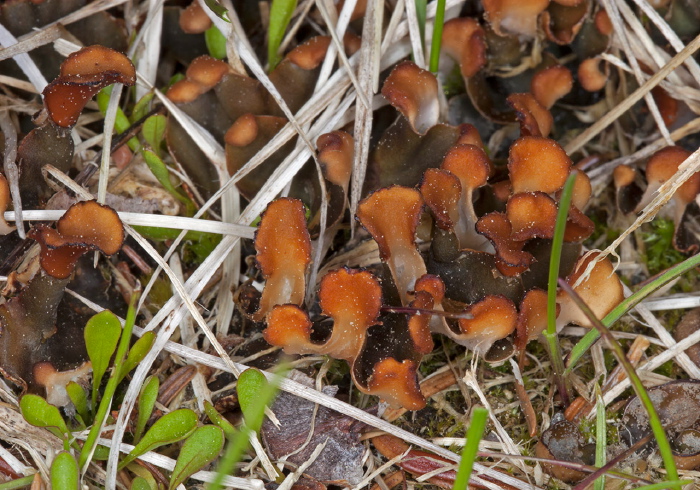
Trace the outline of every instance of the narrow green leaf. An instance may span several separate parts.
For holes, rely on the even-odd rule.
[[[224,435],[223,430],[216,426],[210,425],[197,428],[192,435],[185,441],[179,455],[171,477],[169,488],[171,490],[175,488],[182,483],[193,474],[201,469],[218,457],[223,447],[224,441]]]
[[[146,141],[155,152],[159,156],[161,147],[165,134],[167,123],[167,117],[161,114],[156,114],[147,118],[144,122],[142,129],[142,133]]]
[[[223,430],[227,437],[231,437],[236,431],[235,427],[219,413],[209,401],[204,401],[205,412],[211,422],[219,427]]]
[[[122,330],[119,319],[112,312],[105,310],[95,315],[88,320],[84,332],[84,336],[87,352],[92,364],[93,371],[92,406],[96,408],[97,402],[97,394],[103,377],[109,365],[111,359],[116,349]]]
[[[78,414],[82,419],[85,424],[89,424],[91,420],[87,399],[87,395],[83,387],[73,381],[71,381],[67,384],[66,389],[68,396],[75,407]]]
[[[30,474],[30,475],[7,482],[0,484],[0,490],[13,490],[29,486],[32,484],[35,478],[36,474]]]
[[[131,126],[131,122],[125,114],[122,109],[118,107],[116,115],[114,128],[117,134],[121,134],[128,130]],[[112,90],[113,84],[99,91],[96,98],[100,112],[104,115],[106,114],[107,108]],[[133,152],[137,151],[140,145],[138,139],[132,137],[128,142],[128,146]]]
[[[157,154],[150,150],[144,150],[143,153],[144,158],[149,168],[160,184],[169,192],[175,196],[180,193],[175,188],[170,180],[170,173],[167,167]]]
[[[131,490],[152,490],[147,480],[141,477],[136,477],[132,482],[131,486]]]
[[[50,474],[52,490],[77,490],[79,487],[79,471],[77,463],[73,455],[67,452],[61,452],[56,457],[51,465]]]
[[[597,398],[596,403],[596,442],[595,463],[596,467],[600,468],[606,464],[606,451],[607,447],[606,432],[607,428],[606,421],[605,404],[600,391],[600,387],[596,385]],[[601,475],[594,483],[594,490],[605,490],[605,475]]]
[[[634,489],[635,490],[664,490],[672,486],[676,486],[678,487],[688,485],[695,482],[692,480],[674,480],[670,481],[667,481],[641,486]]]
[[[153,92],[149,92],[142,97],[139,101],[137,101],[133,109],[130,119],[131,122],[134,123],[139,120],[146,116],[146,115],[150,109],[151,103],[155,95]]]
[[[265,376],[258,369],[250,368],[241,373],[237,385],[237,390],[238,400],[247,425],[251,425],[256,416],[254,412],[257,409],[256,402],[267,389],[269,384]]]
[[[159,385],[159,379],[155,376],[150,376],[145,381],[141,389],[138,401],[138,414],[137,421],[134,433],[134,443],[137,444],[140,440],[146,425],[151,416],[158,395]]]
[[[218,17],[227,22],[231,22],[228,18],[228,13],[226,9],[222,6],[215,0],[204,0],[207,7],[215,13]]]
[[[466,490],[478,450],[480,441],[483,435],[488,415],[488,411],[480,406],[473,409],[472,419],[466,437],[466,443],[463,449],[455,481],[453,486],[453,490]]]
[[[180,409],[169,413],[157,420],[131,452],[119,465],[119,469],[123,469],[127,465],[138,457],[145,453],[163,445],[170,444],[181,440],[188,436],[196,429],[197,423],[197,415],[192,410],[186,409]]]
[[[96,98],[100,112],[104,115],[106,113],[113,87],[113,84],[99,91]],[[119,135],[129,128],[131,124],[129,120],[121,109],[122,108],[118,108],[117,111],[114,128]]]
[[[172,195],[186,206],[186,212],[189,216],[194,214],[194,205],[190,199],[175,188],[170,180],[170,173],[167,167],[157,154],[150,150],[143,150],[142,154],[147,165],[160,184]]]
[[[272,0],[270,11],[268,34],[268,61],[269,69],[272,70],[279,62],[281,58],[278,51],[289,23],[296,8],[297,4],[297,0]]]
[[[562,248],[567,218],[573,193],[576,175],[572,173],[567,179],[563,188],[556,219],[551,251],[548,280],[547,323],[547,329],[543,334],[547,342],[550,357],[558,390],[566,406],[569,402],[569,393],[565,373],[565,367],[556,330],[556,311],[557,281],[559,276]]]
[[[144,333],[132,346],[128,353],[126,358],[124,361],[119,374],[118,381],[119,382],[141,362],[145,357],[148,352],[149,352],[155,341],[155,333],[151,331]]]
[[[31,394],[25,394],[20,401],[20,410],[26,421],[33,425],[38,427],[57,428],[63,436],[64,439],[70,435],[68,428],[59,411],[58,408],[48,403],[45,399],[40,396]]]
[[[439,63],[439,57],[441,49],[442,37],[444,23],[445,9],[445,0],[437,0],[437,8],[434,23],[429,66],[430,71],[434,73],[438,73]]]
[[[216,59],[222,60],[227,57],[226,48],[226,38],[216,26],[213,25],[205,31],[205,40],[209,54]]]

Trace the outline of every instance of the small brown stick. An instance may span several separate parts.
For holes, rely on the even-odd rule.
[[[404,483],[403,488],[406,488],[405,480],[405,476],[403,471],[395,471],[384,477],[383,481],[387,488],[391,489],[400,483]],[[371,490],[381,490],[380,485],[375,483],[371,488]]]
[[[167,378],[160,388],[159,391],[157,401],[167,407],[173,400],[191,381],[197,373],[197,368],[193,365],[188,365],[180,368]]]
[[[537,433],[537,419],[536,414],[526,390],[523,384],[516,377],[515,384],[515,388],[528,428],[528,432],[531,437],[534,437]]]

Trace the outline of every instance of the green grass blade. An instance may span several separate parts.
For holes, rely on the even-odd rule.
[[[605,405],[603,401],[599,386],[596,385],[597,396],[596,409],[596,442],[595,465],[600,468],[606,464],[606,450],[607,442],[606,438],[607,432]],[[601,475],[594,483],[594,490],[605,490],[605,476]]]
[[[548,344],[550,357],[557,386],[565,405],[568,405],[569,396],[565,378],[565,368],[556,330],[556,310],[557,282],[559,275],[563,242],[567,219],[574,187],[576,175],[572,173],[565,182],[559,204],[551,250],[548,281],[547,324],[547,330],[543,334]]]
[[[671,486],[677,487],[684,486],[693,483],[693,480],[677,480],[673,481],[666,481],[638,487],[633,490],[663,490]]]
[[[281,58],[278,52],[285,33],[294,11],[297,5],[297,0],[273,0],[270,9],[270,16],[268,34],[268,61],[269,69],[272,70],[279,62]]]
[[[468,430],[466,438],[466,443],[463,449],[456,478],[454,483],[453,490],[466,490],[473,467],[474,462],[478,451],[479,443],[482,438],[488,416],[488,411],[484,408],[478,407],[473,410],[471,423]]]
[[[12,490],[22,488],[29,486],[33,483],[36,474],[32,474],[27,476],[13,480],[0,484],[0,490]]]
[[[429,66],[430,72],[437,73],[439,66],[439,58],[441,49],[441,45],[444,22],[445,8],[445,0],[437,0],[437,6],[432,38],[430,59]]]
[[[630,380],[633,388],[649,416],[649,423],[657,443],[670,481],[678,481],[678,473],[669,442],[657,413],[650,398],[634,368],[626,356],[622,348],[610,331],[595,315],[588,306],[574,290],[571,286],[561,279],[558,283],[588,318],[599,332],[607,341],[617,360],[623,367]],[[680,489],[680,484],[673,485],[666,481],[666,487]]]
[[[651,294],[660,288],[678,277],[700,265],[700,254],[696,254],[670,269],[646,285],[623,301],[607,315],[602,319],[602,324],[609,327],[634,307],[645,299]],[[568,366],[565,371],[565,376],[573,370],[577,363],[600,336],[598,330],[592,330],[583,337],[574,347],[569,356]]]

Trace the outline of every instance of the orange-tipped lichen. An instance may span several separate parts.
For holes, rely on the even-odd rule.
[[[499,270],[505,275],[511,276],[519,274],[526,271],[535,258],[529,253],[522,250],[526,242],[513,239],[513,226],[504,213],[496,212],[492,212],[481,217],[477,223],[476,228],[478,232],[490,240],[496,252],[497,260],[496,264]]]
[[[483,29],[475,18],[455,18],[448,21],[444,24],[442,38],[442,45],[443,49],[448,55],[459,63],[461,73],[463,77],[469,78],[475,75],[484,67],[487,61],[485,34]]]
[[[549,110],[542,106],[531,93],[525,93],[523,94],[511,94],[507,99],[508,104],[514,109],[520,125],[521,136],[536,136],[547,137],[551,130],[553,123],[553,118]]]
[[[91,250],[98,250],[107,255],[112,255],[118,252],[123,243],[125,235],[122,223],[117,213],[111,208],[100,204],[95,201],[83,201],[72,205],[58,221],[55,230],[45,225],[37,225],[28,235],[37,240],[41,246],[40,264],[43,269],[54,278],[63,279],[69,277],[73,270],[78,259],[85,253]]]
[[[573,78],[571,72],[565,67],[560,65],[556,65],[537,72],[532,78],[530,90],[537,101],[543,106],[548,109],[552,107],[556,101],[563,97],[571,91],[573,87]]]
[[[461,186],[459,209],[459,219],[454,225],[454,231],[458,239],[461,248],[471,248],[479,251],[484,244],[484,239],[475,233],[475,224],[478,218],[474,209],[473,199],[475,191],[486,184],[491,171],[491,162],[482,148],[472,145],[456,145],[449,150],[444,159],[441,168],[450,172],[459,178]]]
[[[561,146],[553,140],[529,136],[520,138],[511,146],[509,155],[508,166],[513,193],[540,191],[549,194],[559,191],[563,186],[569,174],[571,167],[571,161]]]
[[[597,57],[583,60],[578,67],[578,79],[582,87],[586,90],[592,92],[596,92],[603,89],[608,79],[608,74],[600,70],[600,66],[601,60]]]
[[[318,160],[321,165],[326,179],[336,185],[341,186],[346,194],[348,189],[354,155],[354,142],[352,136],[346,132],[338,130],[321,135],[317,140],[318,156]]]
[[[444,230],[452,231],[455,225],[460,220],[459,205],[461,198],[461,185],[459,179],[453,174],[447,170],[430,168],[426,171],[420,186],[420,192],[431,211],[435,220],[435,224],[440,228]]]
[[[420,390],[416,375],[418,364],[410,359],[400,362],[393,358],[386,358],[375,365],[366,388],[358,386],[363,392],[379,396],[393,407],[403,407],[409,410],[419,410],[426,406],[426,402]]]
[[[181,12],[179,20],[179,24],[182,31],[188,34],[201,34],[211,27],[213,23],[197,0],[193,0],[190,5]]]
[[[365,229],[372,235],[378,245],[381,258],[390,268],[394,282],[404,305],[409,303],[409,291],[413,290],[417,280],[427,272],[424,261],[416,247],[415,236],[423,205],[423,201],[419,192],[414,189],[397,186],[378,190],[360,202],[357,212],[357,218]]]
[[[458,323],[461,332],[459,336],[461,345],[467,345],[470,349],[483,354],[488,351],[493,343],[508,336],[515,330],[518,314],[515,306],[511,300],[499,295],[489,295],[468,308],[466,312],[473,317],[469,319],[459,319]]]
[[[512,239],[519,241],[524,241],[533,238],[547,238],[551,239],[553,236],[557,213],[557,206],[554,200],[548,195],[541,192],[528,192],[515,194],[509,199],[506,209],[506,215],[512,226]]]
[[[486,17],[494,31],[500,36],[504,36],[510,33],[522,35],[530,37],[535,37],[537,30],[537,17],[549,6],[549,0],[481,0],[485,11]]]
[[[120,83],[130,86],[134,84],[136,80],[135,68],[129,59],[121,53],[100,45],[94,45],[82,49],[72,54],[62,63],[59,76],[46,87],[43,92],[45,106],[52,121],[56,124],[63,127],[73,126],[77,121],[82,110],[89,100],[103,88],[114,83]]]
[[[614,267],[607,257],[597,261],[587,277],[579,285],[575,285],[586,271],[591,262],[598,259],[598,253],[589,253],[578,261],[572,273],[567,277],[566,281],[589,307],[598,319],[602,319],[606,315],[624,299],[624,295],[622,283],[614,271]],[[560,330],[570,322],[586,328],[593,328],[592,322],[580,309],[569,295],[561,290],[557,295],[557,303],[560,307],[560,312],[557,318],[557,330]]]
[[[438,85],[436,77],[431,73],[418,67],[414,62],[406,61],[396,66],[392,71],[382,87],[382,94],[391,104],[404,115],[416,133],[423,135],[438,122],[439,114]]]
[[[269,204],[261,219],[255,238],[256,260],[266,281],[258,310],[253,317],[256,321],[262,321],[275,305],[289,304],[302,305],[306,289],[305,274],[311,259],[311,245],[305,217],[304,206],[300,200],[288,198],[279,198]]]

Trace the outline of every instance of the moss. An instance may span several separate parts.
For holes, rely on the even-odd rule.
[[[643,259],[646,264],[650,274],[654,275],[684,260],[685,256],[673,248],[674,225],[672,221],[664,219],[657,218],[646,227],[647,231],[643,232],[642,235],[646,248]]]
[[[453,68],[446,78],[443,88],[445,95],[448,99],[454,96],[465,93],[466,89],[460,70],[459,65],[455,63]]]
[[[161,309],[166,302],[172,297],[172,288],[170,282],[167,278],[160,277],[155,282],[148,295],[146,303],[147,308],[152,312],[156,312]],[[148,283],[152,275],[153,274],[145,274],[140,277],[140,281],[143,287]]]

